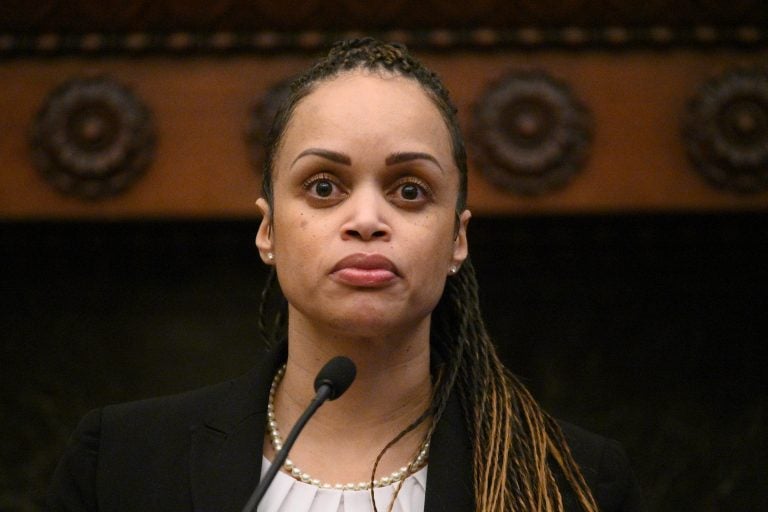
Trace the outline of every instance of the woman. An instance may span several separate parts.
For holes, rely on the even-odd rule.
[[[259,511],[392,510],[628,511],[640,509],[638,489],[619,445],[554,420],[541,410],[523,386],[500,363],[480,317],[473,269],[468,259],[467,230],[471,214],[466,209],[467,165],[455,110],[441,81],[401,47],[366,38],[339,43],[320,61],[294,82],[290,96],[277,114],[268,142],[262,197],[256,203],[264,216],[255,241],[263,261],[275,269],[281,290],[287,300],[287,326],[275,329],[275,348],[249,375],[231,382],[183,395],[109,407],[91,413],[82,421],[54,479],[50,502],[53,510],[240,510],[281,444],[281,434],[294,423],[313,396],[313,379],[326,360],[341,353],[356,362],[358,377],[343,397],[324,406],[308,425],[291,452],[291,460],[267,493]]]

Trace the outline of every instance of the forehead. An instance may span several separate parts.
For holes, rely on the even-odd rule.
[[[353,152],[377,150],[393,152],[402,151],[428,151],[448,167],[453,167],[450,137],[448,129],[438,108],[420,84],[412,79],[395,75],[365,71],[351,71],[319,83],[296,107],[286,128],[280,153],[293,153],[314,145],[345,152]]]

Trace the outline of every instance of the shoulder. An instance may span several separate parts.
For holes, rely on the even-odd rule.
[[[266,407],[264,384],[269,378],[268,373],[253,370],[242,377],[184,393],[112,405],[90,411],[82,419],[75,430],[54,474],[47,497],[48,510],[96,510],[106,503],[126,505],[115,509],[147,510],[147,502],[168,503],[173,510],[173,499],[186,500],[189,473],[181,469],[188,467],[196,432],[224,433]]]
[[[145,427],[161,430],[176,425],[187,425],[203,420],[218,403],[219,405],[236,386],[240,379],[235,379],[186,392],[105,406],[99,410],[102,427],[115,427],[120,426],[129,429],[140,424]],[[88,415],[93,416],[93,411]]]
[[[70,448],[78,451],[81,456],[85,454],[97,454],[102,464],[122,463],[126,461],[140,465],[141,461],[162,456],[181,459],[186,456],[192,430],[209,422],[209,418],[221,417],[228,410],[243,408],[244,393],[238,392],[238,388],[247,388],[248,377],[244,377],[182,393],[110,405],[90,411],[80,421],[72,436]]]
[[[162,433],[201,424],[210,424],[215,427],[220,426],[225,430],[249,415],[266,409],[267,396],[272,377],[276,368],[285,357],[285,347],[281,345],[275,349],[266,351],[250,371],[234,379],[181,393],[107,406],[101,409],[101,424],[102,430],[109,428],[124,430],[134,430],[139,427],[146,432]]]
[[[248,373],[238,378],[184,393],[112,405],[94,410],[85,415],[76,428],[54,474],[47,498],[48,510],[94,510],[108,503],[116,510],[180,509],[178,503],[188,501],[189,472],[181,469],[189,467],[195,446],[204,447],[202,443],[213,438],[224,439],[238,429],[256,434],[256,429],[244,428],[265,423],[259,419],[265,416],[269,386],[276,367],[284,357],[285,349],[282,345],[276,350],[267,352]],[[255,446],[260,447],[260,436]]]
[[[210,403],[229,385],[225,383],[184,394],[109,406],[91,411],[82,418],[71,437],[52,478],[46,498],[48,511],[88,511],[97,510],[101,497],[99,482],[109,481],[134,482],[140,478],[135,471],[128,477],[124,467],[131,464],[136,468],[145,468],[141,473],[149,473],[159,454],[179,462],[184,456],[184,444],[190,436],[185,432],[197,414],[196,405]],[[151,474],[150,478],[157,479],[159,475]]]
[[[558,421],[573,456],[600,506],[600,510],[606,512],[636,512],[644,510],[640,488],[631,467],[627,454],[619,442],[599,435],[567,422]]]

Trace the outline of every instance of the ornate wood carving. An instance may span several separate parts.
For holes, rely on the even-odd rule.
[[[446,0],[425,0],[418,2],[393,0],[383,3],[349,0],[326,2],[319,0],[288,1],[210,0],[157,0],[150,2],[142,0],[44,0],[25,2],[16,0],[0,3],[0,30],[31,32],[61,31],[76,33],[99,32],[237,31],[358,30],[374,30],[393,26],[410,30],[442,28],[459,31],[468,28],[548,27],[667,26],[673,27],[710,25],[738,27],[745,24],[765,27],[768,23],[768,8],[763,0],[732,0],[728,2],[717,0],[679,0],[672,3],[667,0],[608,1],[594,0],[539,1],[533,0],[484,0],[473,2],[458,2]]]
[[[0,58],[33,55],[69,55],[142,54],[257,53],[285,51],[312,52],[326,48],[339,39],[357,37],[364,33],[381,39],[405,43],[411,48],[432,50],[469,49],[477,50],[507,48],[525,50],[559,48],[576,50],[594,48],[604,49],[685,47],[708,48],[727,47],[762,48],[768,45],[768,31],[763,26],[749,23],[737,26],[700,25],[688,27],[669,25],[635,26],[611,25],[602,26],[578,25],[555,27],[533,25],[510,28],[481,27],[466,29],[410,29],[382,30],[375,28],[344,31],[332,30],[307,30],[277,31],[270,29],[242,31],[204,29],[198,31],[171,29],[164,31],[96,32],[68,32],[64,30],[36,32],[0,31]]]
[[[421,2],[389,1],[383,4],[357,0],[288,2],[232,0],[158,0],[150,3],[142,0],[49,0],[34,2],[0,2],[0,56],[156,52],[162,53],[308,51],[325,48],[335,40],[363,34],[405,43],[414,48],[446,49],[453,48],[583,48],[587,47],[618,48],[642,46],[720,46],[765,47],[768,43],[768,4],[763,0],[708,0],[675,2],[672,10],[668,0],[625,1],[572,0],[557,2],[490,0],[458,3],[446,0],[425,0]]]
[[[51,93],[34,121],[31,139],[33,159],[40,172],[60,191],[86,198],[95,199],[116,194],[124,190],[142,174],[150,162],[155,144],[155,132],[150,113],[137,96],[121,84],[105,77],[69,80]]]
[[[768,189],[768,69],[756,70],[735,70],[714,78],[704,84],[690,102],[684,126],[684,136],[690,156],[697,170],[716,187],[742,193],[753,193]]]
[[[250,122],[246,134],[246,138],[251,154],[254,165],[260,170],[263,163],[264,155],[264,146],[273,120],[280,106],[289,93],[292,77],[281,81],[270,87],[261,99],[257,101],[252,110]]]
[[[475,106],[473,114],[472,140],[480,167],[489,179],[510,191],[525,195],[535,195],[564,185],[581,167],[586,157],[591,135],[591,117],[586,109],[575,99],[566,85],[541,72],[518,71],[510,73],[488,88]]]

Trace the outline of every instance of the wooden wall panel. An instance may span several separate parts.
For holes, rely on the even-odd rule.
[[[136,61],[132,59],[100,61],[65,59],[42,63],[26,61],[0,68],[0,82],[21,83],[15,96],[6,95],[0,102],[0,109],[7,113],[2,121],[5,137],[1,151],[3,160],[9,162],[1,170],[0,197],[3,213],[9,217],[89,217],[236,216],[255,214],[252,205],[258,195],[259,177],[249,159],[245,137],[250,105],[270,83],[271,77],[284,75],[297,68],[296,59],[235,59],[231,60],[152,58]],[[158,144],[154,161],[143,177],[122,195],[97,201],[87,201],[62,195],[48,184],[32,166],[27,145],[27,135],[33,118],[42,98],[55,86],[70,78],[94,74],[105,74],[129,86],[153,111],[158,133]]]
[[[768,3],[761,0],[651,1],[610,2],[587,0],[552,2],[489,0],[471,3],[442,0],[373,4],[359,0],[294,2],[227,0],[192,2],[181,0],[135,1],[47,0],[39,2],[9,1],[0,6],[0,141],[0,219],[82,218],[97,219],[165,217],[249,217],[256,214],[252,204],[259,191],[258,162],[253,162],[245,139],[252,108],[273,85],[296,72],[338,38],[366,34],[404,42],[444,76],[459,106],[468,141],[480,138],[472,108],[485,97],[488,88],[509,72],[536,69],[566,88],[586,111],[588,150],[582,169],[563,188],[530,197],[503,188],[487,176],[496,166],[483,145],[471,144],[470,204],[477,214],[499,215],[535,213],[726,211],[763,211],[767,207],[768,151],[759,147],[768,143]],[[118,196],[86,201],[60,194],[33,168],[29,133],[36,115],[55,88],[73,79],[101,75],[130,88],[151,112],[157,138],[151,164],[137,182]],[[754,70],[760,77],[761,96],[736,123],[757,132],[758,163],[751,170],[760,184],[741,194],[721,190],[700,176],[687,153],[681,130],[688,103],[707,81],[743,69]],[[743,160],[743,151],[737,147],[735,161]],[[702,144],[704,153],[716,144]],[[129,162],[117,174],[133,167]]]
[[[303,68],[311,59],[303,54],[243,55],[224,58],[209,55],[90,58],[64,56],[51,59],[34,58],[0,61],[0,80],[5,92],[0,98],[0,216],[7,219],[38,218],[240,217],[257,215],[253,205],[259,189],[258,165],[251,160],[245,137],[252,108],[272,85]],[[736,194],[716,189],[692,168],[680,133],[687,102],[703,82],[728,70],[763,66],[768,54],[764,49],[747,52],[726,49],[710,52],[689,49],[641,50],[576,52],[556,50],[532,52],[418,52],[419,56],[443,75],[458,105],[467,138],[471,138],[471,110],[488,85],[510,70],[539,69],[567,84],[593,115],[593,140],[586,165],[563,189],[528,198],[504,190],[485,179],[470,148],[471,173],[470,204],[477,214],[549,213],[556,212],[699,211],[763,210],[768,206],[768,193]],[[92,201],[64,196],[47,183],[32,165],[29,146],[30,125],[48,94],[58,85],[75,77],[105,75],[127,86],[152,110],[159,137],[153,161],[145,175],[132,187],[117,197]]]

